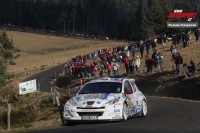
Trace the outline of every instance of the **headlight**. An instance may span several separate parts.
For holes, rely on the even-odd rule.
[[[117,103],[120,99],[120,97],[119,97],[112,99],[105,104],[107,105],[111,105]]]
[[[68,103],[73,106],[78,106],[78,105],[74,99],[72,97],[69,101],[68,99]]]

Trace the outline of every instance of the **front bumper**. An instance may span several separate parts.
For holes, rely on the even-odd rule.
[[[69,121],[93,121],[91,122],[98,121],[121,121],[123,119],[122,114],[122,107],[120,106],[105,106],[107,107],[95,108],[87,108],[71,107],[67,109],[64,110],[64,120]]]

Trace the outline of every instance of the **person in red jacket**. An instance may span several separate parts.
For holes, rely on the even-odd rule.
[[[108,75],[110,75],[111,71],[111,63],[110,65],[107,61],[106,69],[108,70]]]
[[[85,56],[81,55],[80,56],[81,63],[83,63],[84,57]]]
[[[126,74],[128,74],[129,70],[129,59],[126,55],[124,58],[124,62]]]
[[[146,60],[147,70],[147,74],[152,72],[154,61],[154,60],[147,55],[146,56]]]

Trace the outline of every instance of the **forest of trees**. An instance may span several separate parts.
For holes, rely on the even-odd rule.
[[[149,34],[162,34],[176,32],[182,29],[168,29],[166,22],[169,21],[173,21],[168,19],[169,13],[175,9],[182,9],[185,11],[197,11],[198,15],[195,21],[199,21],[200,15],[200,0],[0,0],[0,24],[2,25],[8,23],[13,25],[24,26],[42,29],[53,30],[73,33],[81,33],[99,35],[104,35],[108,36],[112,38],[127,39],[138,39],[145,36]]]

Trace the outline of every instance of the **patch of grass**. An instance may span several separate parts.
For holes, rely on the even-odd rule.
[[[42,99],[41,98],[40,104],[47,105],[52,105],[53,99],[50,97],[46,97]]]
[[[37,118],[37,113],[35,112],[33,107],[31,106],[27,106],[25,107],[21,107],[17,110],[12,110],[10,114],[10,119],[11,127],[23,127],[28,128],[32,126],[31,123],[35,121]],[[3,111],[5,112],[0,113],[0,125],[3,125],[1,126],[6,127],[7,121],[7,112]]]
[[[41,100],[39,104],[39,106],[41,110],[41,113],[45,107],[48,107],[52,105],[53,101],[54,100],[50,97],[46,97],[42,99]]]
[[[18,100],[17,96],[15,92],[14,92],[10,94],[9,97],[9,102],[14,103],[18,101]]]
[[[23,126],[23,127],[28,128],[33,127],[33,125],[29,123],[25,123]]]

